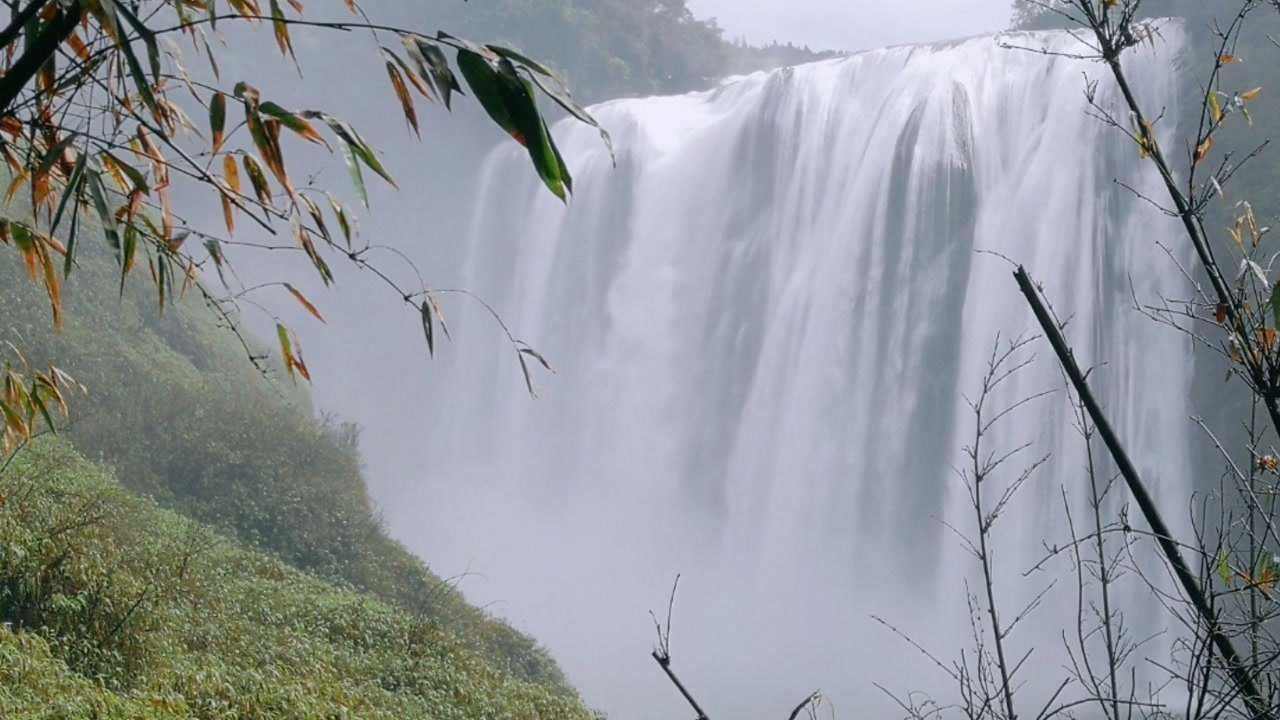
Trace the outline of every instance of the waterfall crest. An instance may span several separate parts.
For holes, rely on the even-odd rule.
[[[963,396],[974,393],[997,333],[1009,338],[1034,329],[1005,262],[990,251],[1026,264],[1053,299],[1083,360],[1107,363],[1095,376],[1118,429],[1175,510],[1184,507],[1190,484],[1186,420],[1192,356],[1187,341],[1135,313],[1132,297],[1178,296],[1183,281],[1155,241],[1178,236],[1168,220],[1113,182],[1116,178],[1155,197],[1161,187],[1130,141],[1087,114],[1082,73],[1099,79],[1098,103],[1119,110],[1101,66],[1006,49],[984,37],[939,46],[894,48],[733,80],[708,93],[610,102],[594,110],[618,146],[616,169],[592,129],[564,123],[554,129],[575,175],[576,194],[567,209],[539,187],[518,147],[501,147],[487,161],[467,258],[467,285],[556,367],[554,376],[531,369],[541,398],[530,400],[513,353],[483,310],[463,303],[446,306],[456,341],[432,373],[421,477],[406,478],[388,515],[396,529],[444,570],[474,569],[487,579],[463,587],[545,641],[592,703],[618,718],[667,717],[681,706],[647,659],[652,629],[646,610],[663,608],[673,575],[683,572],[672,654],[706,705],[729,717],[779,717],[817,686],[855,713],[874,697],[873,680],[900,688],[940,686],[929,663],[868,618],[882,614],[943,655],[964,638],[962,580],[970,568],[943,521],[968,528],[964,493],[952,473],[972,425]],[[1062,392],[1019,417],[998,439],[1005,448],[1027,441],[1055,457],[1002,520],[1000,564],[1012,589],[1058,531],[1063,491],[1080,503],[1082,459]],[[1169,23],[1156,46],[1131,52],[1127,67],[1146,104],[1175,118],[1180,27]],[[1039,362],[999,396],[1002,402],[1062,384],[1045,345]],[[1016,35],[1019,43],[1073,51],[1067,35]],[[1046,619],[1044,637],[1056,643],[1059,618]]]

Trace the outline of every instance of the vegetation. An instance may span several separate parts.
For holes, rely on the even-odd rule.
[[[319,577],[351,586],[441,625],[476,648],[495,665],[521,678],[571,693],[555,661],[532,640],[467,604],[456,590],[385,533],[376,516],[361,473],[355,428],[335,421],[316,422],[306,396],[285,380],[283,368],[274,368],[275,381],[265,380],[245,361],[240,349],[193,297],[180,299],[161,316],[146,288],[129,286],[118,301],[99,302],[117,283],[114,264],[104,251],[87,245],[74,281],[67,287],[65,325],[60,333],[48,332],[49,308],[38,300],[38,289],[21,279],[22,267],[12,259],[0,263],[0,337],[22,345],[29,361],[43,363],[54,357],[88,388],[88,394],[70,398],[71,423],[63,434],[85,455],[115,468],[125,486]]]
[[[1085,442],[1080,487],[1062,488],[1067,537],[1046,539],[1045,559],[1024,578],[1057,559],[1065,560],[1072,586],[1065,594],[1049,585],[1024,607],[1012,607],[995,592],[997,571],[992,562],[992,527],[1011,510],[1007,502],[1046,460],[1029,459],[1020,471],[1010,461],[1027,454],[1028,446],[991,449],[991,430],[1042,395],[991,407],[991,389],[1030,363],[1021,340],[995,352],[973,410],[975,432],[960,474],[975,511],[970,526],[955,530],[978,567],[976,592],[965,586],[972,644],[950,663],[925,654],[955,682],[957,703],[950,705],[919,694],[892,695],[909,719],[936,720],[954,712],[971,720],[1013,720],[1034,711],[1038,720],[1095,715],[1111,720],[1168,718],[1272,720],[1280,710],[1280,638],[1276,632],[1280,547],[1277,483],[1280,479],[1280,287],[1271,222],[1275,220],[1274,164],[1266,153],[1275,120],[1266,118],[1264,78],[1273,80],[1278,2],[1257,0],[1196,4],[1131,0],[1056,0],[1016,3],[1018,23],[1071,26],[1082,44],[1070,56],[1098,64],[1083,89],[1093,118],[1131,140],[1133,150],[1161,182],[1160,192],[1140,198],[1180,224],[1179,238],[1168,240],[1171,259],[1186,253],[1193,263],[1162,268],[1129,268],[1131,272],[1176,272],[1186,279],[1186,296],[1135,299],[1135,310],[1184,337],[1208,359],[1210,393],[1234,395],[1221,426],[1194,418],[1217,457],[1207,494],[1189,500],[1190,536],[1175,536],[1166,523],[1142,458],[1132,458],[1091,389],[1092,369],[1081,367],[1068,339],[1074,325],[1057,316],[1030,272],[1019,266],[1014,276],[1067,380],[1077,430]],[[1143,104],[1123,59],[1162,39],[1162,25],[1151,18],[1176,12],[1186,18],[1193,36],[1182,80],[1190,108],[1177,116]],[[1031,646],[1012,652],[1014,627],[1030,622],[1051,590],[1075,599],[1061,642],[1067,659],[1061,672],[1046,672]],[[1127,595],[1144,598],[1144,612],[1157,613],[1168,630],[1167,649],[1138,634],[1116,598]],[[1178,145],[1165,145],[1158,124],[1177,123]],[[1068,495],[1089,499],[1085,517],[1072,517]],[[1117,88],[1117,101],[1104,101],[1096,90],[1101,82]],[[1038,667],[1036,687],[1026,681],[1030,667]]]
[[[436,625],[375,599],[322,583],[275,559],[245,549],[207,529],[129,493],[61,441],[41,441],[17,457],[0,480],[0,664],[0,715],[6,718],[226,718],[323,717],[396,718],[589,718],[577,701],[493,669],[464,644]]]
[[[395,183],[373,147],[350,125],[325,111],[285,109],[244,79],[224,81],[219,71],[220,27],[249,26],[270,30],[284,62],[298,63],[292,42],[295,32],[364,33],[411,130],[419,131],[418,102],[450,104],[465,88],[497,125],[528,149],[531,163],[550,192],[566,200],[573,182],[536,103],[539,93],[587,124],[595,121],[572,101],[558,78],[536,61],[505,47],[377,24],[353,1],[344,1],[348,16],[329,21],[305,17],[300,3],[201,0],[30,0],[10,5],[9,24],[0,30],[7,66],[0,84],[0,148],[10,176],[0,242],[16,250],[0,268],[9,354],[3,409],[5,451],[0,462],[70,412],[70,437],[84,453],[118,467],[129,486],[310,573],[372,594],[422,622],[445,626],[489,661],[496,672],[537,683],[566,698],[573,694],[549,656],[531,640],[465,603],[457,592],[382,532],[361,478],[354,427],[312,421],[306,397],[290,386],[263,383],[257,373],[311,379],[297,335],[278,320],[274,354],[240,329],[244,306],[271,311],[256,298],[275,291],[322,321],[322,312],[291,283],[240,286],[231,260],[252,252],[283,253],[331,284],[330,261],[344,261],[377,276],[420,317],[430,352],[444,326],[431,289],[402,287],[368,257],[374,247],[356,234],[354,212],[338,192],[294,184],[285,156],[337,150],[347,163],[355,202],[368,206],[367,174]],[[225,218],[225,229],[195,226],[185,218],[204,215],[196,203],[177,209],[172,198],[195,199],[201,189]],[[546,364],[535,350],[509,338],[528,380],[531,364]],[[80,384],[58,369],[72,365],[92,398],[77,408],[66,397]],[[77,628],[44,626],[36,618],[26,627],[46,629],[52,642],[64,642]],[[189,42],[194,57],[184,58],[178,42]]]
[[[311,379],[297,335],[277,320],[277,358],[239,329],[244,306],[266,309],[255,297],[277,290],[321,321],[323,312],[289,282],[243,288],[231,260],[251,251],[286,252],[331,284],[330,261],[346,261],[381,278],[421,319],[428,349],[434,351],[437,328],[447,334],[431,289],[402,287],[368,258],[372,246],[355,233],[353,212],[337,193],[294,184],[285,155],[336,149],[347,163],[355,200],[368,206],[367,173],[395,183],[373,147],[348,123],[322,110],[287,110],[244,79],[224,81],[219,70],[220,26],[268,27],[285,62],[298,63],[292,39],[297,32],[364,33],[411,130],[419,132],[418,102],[452,103],[464,86],[495,123],[528,149],[531,163],[550,192],[566,200],[573,182],[537,105],[539,93],[585,123],[595,123],[546,67],[510,48],[377,24],[352,0],[344,0],[348,17],[323,21],[304,16],[301,3],[201,0],[31,0],[11,4],[0,43],[8,52],[0,92],[0,148],[10,176],[0,242],[17,250],[1,268],[11,354],[1,403],[6,461],[60,414],[73,413],[70,436],[82,451],[117,466],[132,487],[304,570],[367,591],[423,622],[446,626],[485,656],[501,674],[544,684],[548,692],[573,696],[553,662],[534,642],[464,603],[459,594],[383,533],[360,475],[354,428],[313,422],[304,397],[291,388],[261,383],[249,369]],[[58,623],[38,611],[21,624],[63,649],[89,627]],[[175,208],[172,197],[194,198],[199,189],[222,211],[226,229],[195,226],[185,218],[202,215],[197,206]],[[94,396],[83,408],[69,409],[66,396],[77,384],[54,364],[72,364]],[[92,662],[73,653],[68,667],[93,680],[112,651]],[[532,348],[510,338],[528,380],[530,362],[546,364]],[[153,662],[158,650],[139,648],[136,663]],[[230,330],[241,346],[231,350],[217,330]],[[144,266],[151,288],[132,286]],[[11,597],[0,608],[6,613],[22,611]],[[193,58],[184,58],[178,41],[190,42]],[[13,583],[43,583],[40,572]],[[138,533],[150,518],[137,517]]]
[[[0,221],[0,244],[14,246],[33,282],[45,288],[55,327],[62,323],[63,284],[79,266],[81,229],[90,225],[115,260],[120,290],[145,266],[161,310],[181,293],[192,292],[241,340],[249,359],[264,369],[266,354],[243,337],[240,313],[246,306],[264,310],[276,320],[278,360],[291,377],[311,379],[297,335],[255,298],[279,288],[321,321],[323,312],[289,282],[241,286],[230,262],[252,252],[282,253],[312,271],[328,287],[335,279],[329,263],[343,261],[376,276],[421,319],[428,348],[433,353],[437,326],[447,335],[432,288],[405,285],[369,256],[377,247],[357,236],[353,212],[333,193],[310,182],[298,187],[286,159],[321,151],[343,155],[356,200],[369,207],[366,173],[396,185],[375,149],[348,123],[326,110],[285,108],[246,79],[223,80],[217,59],[226,46],[218,27],[269,27],[284,63],[299,65],[293,39],[294,32],[360,34],[370,40],[369,53],[380,66],[412,132],[420,133],[419,102],[440,102],[448,109],[465,88],[496,124],[527,149],[533,168],[551,193],[567,201],[573,181],[539,108],[538,96],[548,98],[580,121],[599,127],[548,68],[511,48],[375,23],[354,0],[344,0],[346,18],[311,19],[300,2],[271,0],[265,11],[258,0],[161,0],[126,3],[115,0],[32,0],[11,4],[8,25],[0,30],[0,48],[7,50],[7,67],[0,84],[0,151],[11,175],[6,201],[22,194],[25,211],[11,209]],[[529,362],[546,365],[540,354],[507,333],[532,392]],[[203,227],[187,219],[219,208],[226,228]],[[20,436],[19,409],[9,407],[7,427]],[[192,57],[185,57],[180,42],[189,42]],[[174,195],[190,200],[175,209]],[[202,196],[212,207],[198,208]]]

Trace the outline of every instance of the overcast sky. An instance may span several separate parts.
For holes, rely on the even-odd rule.
[[[1008,21],[1010,0],[689,0],[690,6],[699,17],[716,17],[731,39],[744,36],[751,42],[790,41],[820,49],[863,49],[896,44],[924,42],[959,37],[1003,29]]]

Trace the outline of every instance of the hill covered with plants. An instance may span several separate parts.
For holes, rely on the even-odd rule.
[[[75,452],[114,471],[122,487],[108,494],[119,509],[117,532],[145,533],[155,522],[174,530],[174,512],[200,523],[180,526],[212,538],[216,532],[260,554],[237,550],[238,556],[293,569],[290,576],[316,593],[375,605],[398,622],[419,622],[467,653],[468,660],[513,683],[532,683],[569,703],[575,694],[548,653],[527,636],[467,603],[459,592],[383,531],[361,472],[357,428],[331,418],[316,419],[306,392],[287,380],[283,369],[264,378],[245,355],[258,350],[250,337],[245,347],[193,293],[159,310],[151,287],[134,279],[120,287],[119,267],[105,248],[87,246],[78,257],[78,268],[63,289],[65,327],[54,333],[45,292],[29,281],[16,253],[0,254],[0,335],[20,350],[32,366],[54,362],[87,388],[87,394],[70,398],[71,420],[61,435]],[[41,464],[38,484],[31,472],[9,469],[0,482],[11,486],[16,471],[33,491],[0,490],[8,500],[0,509],[27,513],[32,491],[59,505],[48,512],[73,513],[76,502],[50,488],[70,482],[61,469],[100,489],[109,481],[83,463]],[[88,630],[67,617],[51,624],[39,613],[23,627],[58,648]],[[13,585],[43,586],[47,581],[34,566],[22,565],[11,576]],[[10,655],[33,642],[11,634],[3,641]],[[102,547],[127,539],[111,534],[95,536]],[[153,645],[137,648],[139,662],[150,662]],[[73,543],[65,546],[70,559],[89,551]],[[64,461],[73,450],[65,446],[57,453]],[[84,667],[70,661],[72,676]],[[21,567],[35,573],[22,578]],[[0,611],[12,612],[7,600]]]
[[[53,718],[155,719],[162,718],[447,718],[586,719],[592,715],[561,689],[522,680],[498,668],[436,622],[370,595],[327,583],[263,553],[257,552],[124,489],[99,467],[84,460],[65,442],[43,439],[17,457],[0,478],[0,700],[0,716],[14,720]]]

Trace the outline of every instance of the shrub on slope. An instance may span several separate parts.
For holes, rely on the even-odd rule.
[[[0,718],[108,717],[289,718],[590,718],[578,701],[494,669],[471,649],[438,626],[372,597],[331,586],[130,493],[60,440],[45,440],[20,455],[0,479]]]

